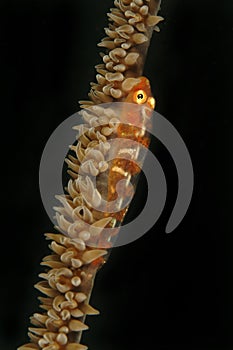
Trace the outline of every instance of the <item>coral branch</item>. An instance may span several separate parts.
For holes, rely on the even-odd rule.
[[[50,248],[52,253],[44,258],[41,264],[46,267],[46,271],[40,274],[41,281],[34,286],[46,296],[39,298],[43,312],[34,314],[31,318],[32,327],[29,328],[30,343],[21,346],[18,350],[83,350],[88,348],[80,343],[82,331],[88,329],[85,320],[86,315],[95,315],[99,312],[89,305],[89,301],[96,273],[107,258],[108,250],[111,246],[108,238],[101,233],[105,227],[111,228],[115,226],[117,220],[122,223],[125,211],[118,217],[95,209],[100,205],[102,198],[109,199],[109,183],[111,187],[125,172],[114,162],[114,166],[119,172],[118,176],[109,182],[108,178],[110,173],[108,162],[105,157],[110,148],[108,140],[116,136],[116,126],[119,121],[117,115],[110,109],[105,110],[100,106],[96,106],[92,114],[87,108],[105,102],[125,101],[133,87],[141,81],[139,77],[142,73],[147,52],[153,31],[162,18],[157,15],[160,4],[160,0],[114,0],[114,6],[108,14],[110,25],[105,30],[107,36],[97,46],[105,48],[106,52],[102,54],[103,63],[96,66],[97,73],[96,77],[97,83],[92,83],[88,101],[80,101],[81,107],[85,108],[82,114],[85,124],[78,127],[78,143],[71,146],[70,153],[66,160],[69,170],[70,179],[67,185],[66,194],[56,196],[62,206],[55,207],[58,233],[46,234],[47,239],[51,240]],[[97,188],[93,187],[92,176],[97,178]],[[143,78],[147,85],[149,90],[149,83]]]

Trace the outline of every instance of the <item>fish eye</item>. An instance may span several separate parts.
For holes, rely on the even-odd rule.
[[[135,92],[134,95],[133,99],[137,104],[141,104],[145,103],[147,99],[147,95],[144,90],[139,90]]]

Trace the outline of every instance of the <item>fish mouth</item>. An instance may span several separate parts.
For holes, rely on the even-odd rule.
[[[150,107],[148,108],[150,108],[154,110],[156,103],[155,99],[152,97],[148,97],[146,104]]]

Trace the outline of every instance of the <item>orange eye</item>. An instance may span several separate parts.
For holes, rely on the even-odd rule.
[[[146,102],[147,98],[147,95],[144,90],[139,90],[135,92],[133,96],[133,98],[134,102],[138,104],[142,104]]]

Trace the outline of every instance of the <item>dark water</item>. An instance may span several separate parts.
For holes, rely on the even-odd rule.
[[[233,195],[232,176],[232,99],[232,65],[233,5],[229,0],[220,2],[207,0],[202,2],[163,0],[161,14],[167,19],[160,25],[161,33],[154,36],[149,52],[145,72],[150,79],[157,102],[157,111],[173,123],[182,136],[191,154],[195,175],[195,189],[192,202],[186,217],[176,231],[167,236],[163,232],[175,199],[177,182],[175,168],[171,158],[163,147],[155,142],[151,145],[166,173],[168,185],[168,198],[163,215],[151,231],[134,243],[113,250],[108,262],[97,277],[92,304],[101,310],[101,316],[89,318],[90,331],[86,332],[84,342],[92,349],[111,350],[149,349],[167,350],[180,349],[205,350],[224,350],[233,348],[233,276],[232,199]],[[107,23],[105,14],[112,2],[92,0],[87,2],[75,0],[5,1],[1,0],[0,8],[1,81],[2,85],[1,118],[1,200],[1,300],[0,349],[6,350],[15,349],[27,340],[26,332],[29,315],[38,310],[37,293],[33,288],[40,270],[39,263],[48,250],[42,233],[54,230],[44,210],[40,198],[38,182],[38,173],[40,158],[45,143],[52,131],[66,118],[78,110],[77,100],[85,98],[94,75],[94,65],[100,62],[95,43],[103,36],[103,28]],[[133,207],[129,213],[128,220],[139,212],[141,203],[145,198],[146,181],[142,178]]]

